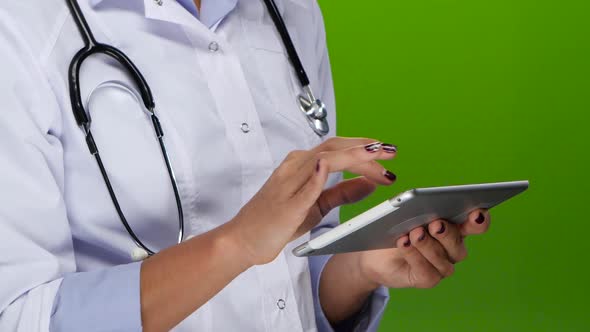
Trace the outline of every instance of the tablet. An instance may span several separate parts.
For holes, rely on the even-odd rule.
[[[437,219],[441,218],[453,223],[459,224],[464,222],[470,212],[478,208],[491,208],[526,190],[529,184],[527,180],[508,182],[412,189],[384,202],[323,234],[293,249],[293,255],[300,256],[322,255],[391,248],[395,247],[397,239],[417,227],[425,225]]]

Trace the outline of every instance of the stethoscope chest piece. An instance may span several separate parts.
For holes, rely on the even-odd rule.
[[[327,118],[327,110],[325,104],[319,99],[315,98],[309,86],[305,86],[304,89],[305,94],[298,95],[299,105],[301,110],[305,115],[309,125],[314,131],[318,135],[322,137],[328,134],[330,130],[329,125]]]

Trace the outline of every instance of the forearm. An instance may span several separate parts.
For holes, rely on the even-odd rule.
[[[335,255],[329,260],[324,269],[320,278],[319,295],[322,309],[326,317],[332,324],[336,324],[350,317],[358,312],[362,307],[368,297],[379,285],[370,282],[362,276],[360,268],[360,257],[359,253],[342,254]]]
[[[229,223],[196,237],[179,245],[167,249],[148,259],[142,264],[141,273],[141,310],[142,322],[144,331],[168,331],[212,298],[236,277],[250,267],[248,260],[242,253],[238,245],[233,241],[233,224]]]

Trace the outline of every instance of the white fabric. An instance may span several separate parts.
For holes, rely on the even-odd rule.
[[[175,1],[164,0],[161,7],[153,0],[103,1],[79,0],[97,39],[121,48],[133,60],[150,83],[180,189],[188,235],[201,234],[231,219],[258,189],[290,150],[309,148],[321,142],[298,109],[295,96],[301,91],[279,38],[261,1],[245,0],[211,32]],[[0,199],[0,331],[47,331],[52,300],[65,273],[96,270],[127,263],[135,246],[120,223],[98,169],[71,112],[67,76],[69,61],[84,44],[63,0],[32,0],[24,1],[3,1],[0,5],[0,109]],[[140,106],[135,86],[114,63],[101,55],[90,58],[82,69],[82,91],[92,118],[93,133],[124,212],[136,233],[152,247],[161,248],[172,245],[177,234],[177,215],[173,194],[151,125]],[[292,248],[307,239],[309,235],[291,243],[273,263],[249,269],[175,329],[181,331],[316,331],[308,261],[289,254]],[[330,125],[335,131],[334,98],[321,15],[316,0],[277,0],[317,95],[322,97],[330,111]],[[323,222],[337,223],[337,210]],[[218,52],[209,51],[211,41],[219,44]],[[283,311],[276,306],[280,298],[287,304]],[[251,130],[246,134],[240,129],[245,122]],[[332,177],[332,185],[340,176]]]

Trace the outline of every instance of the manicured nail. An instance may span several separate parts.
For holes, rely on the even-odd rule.
[[[440,228],[437,232],[437,234],[441,234],[445,232],[446,228],[446,227],[444,223],[441,223],[441,227]]]
[[[409,247],[411,245],[411,241],[409,239],[407,240],[403,243],[404,248],[405,247]]]
[[[385,170],[384,172],[384,176],[389,180],[393,182],[394,181],[395,181],[397,177],[396,176],[396,175],[388,170]]]
[[[422,241],[424,240],[426,235],[424,231],[423,231],[422,235],[418,238],[418,241]]]
[[[381,149],[382,145],[382,143],[380,142],[374,142],[376,143],[372,143],[365,146],[366,151],[373,153],[378,151]]]
[[[388,153],[396,153],[397,151],[397,146],[391,144],[385,143],[382,145],[383,150]]]
[[[319,172],[320,170],[320,160],[318,160],[316,166],[316,172]]]
[[[475,219],[476,223],[481,224],[485,221],[485,219],[484,215],[480,212],[477,218]]]

